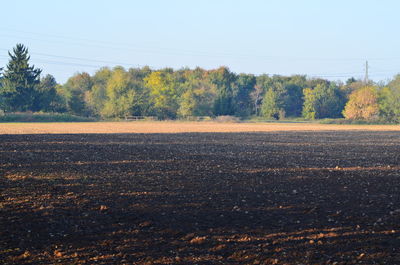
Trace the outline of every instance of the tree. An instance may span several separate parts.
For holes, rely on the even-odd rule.
[[[304,103],[303,98],[303,87],[295,83],[290,82],[284,86],[284,90],[285,92],[282,96],[282,106],[286,116],[291,117],[297,117],[301,116],[303,103]]]
[[[344,85],[342,85],[340,89],[342,90],[347,99],[352,92],[365,86],[365,85],[364,81],[358,80],[352,77],[353,78],[349,78]]]
[[[257,78],[257,86],[261,86],[265,92],[262,107],[262,115],[268,118],[282,119],[286,116],[293,117],[299,117],[301,114],[303,103],[303,88],[306,87],[306,77],[301,75],[296,75],[288,77],[278,75],[274,75],[272,78],[265,75],[262,75]]]
[[[0,68],[0,116],[3,112],[4,114],[5,105],[6,103],[5,102],[4,95],[2,93],[3,89],[2,88],[2,81],[3,77],[2,76],[2,72],[3,68]]]
[[[182,95],[180,99],[180,102],[178,111],[178,115],[182,117],[185,117],[194,116],[197,103],[197,99],[193,89],[187,89]]]
[[[166,70],[153,72],[145,78],[145,85],[150,91],[150,98],[153,103],[156,115],[161,118],[175,118],[179,107],[178,100],[179,96],[178,89],[179,84],[176,81],[172,71],[165,69]]]
[[[212,114],[214,101],[216,93],[215,92],[215,88],[205,77],[206,74],[204,70],[199,68],[192,71],[190,70],[186,71],[185,77],[186,81],[182,85],[184,91],[181,96],[179,100],[179,104],[178,115],[183,117],[194,116],[211,116]]]
[[[64,109],[60,104],[61,99],[57,93],[56,89],[58,84],[53,76],[48,74],[43,78],[41,78],[40,83],[37,87],[37,93],[34,100],[33,107],[33,111],[39,111],[52,112],[63,111]]]
[[[128,72],[130,76],[131,83],[135,90],[135,102],[132,109],[132,113],[135,115],[154,115],[152,112],[152,104],[149,91],[145,86],[144,79],[151,74],[152,70],[147,66],[140,68],[130,68]]]
[[[88,107],[93,114],[97,116],[101,115],[101,113],[104,107],[105,103],[107,99],[107,84],[109,79],[111,78],[112,72],[109,68],[103,67],[95,73],[93,77],[92,76],[93,85],[87,94],[86,100]]]
[[[87,104],[89,96],[90,90],[92,89],[93,83],[91,76],[85,72],[81,72],[83,73],[78,73],[68,79],[66,83],[61,87],[60,92],[64,98],[68,111],[73,114],[87,116],[91,115],[90,109]]]
[[[309,88],[303,89],[304,99],[303,109],[302,113],[304,118],[309,119],[338,118],[341,117],[343,109],[345,102],[345,96],[341,92],[339,88],[336,84],[332,83],[328,83],[322,82],[323,83],[318,83],[314,89]]]
[[[277,93],[273,88],[269,88],[267,92],[265,94],[261,108],[261,112],[262,116],[267,118],[270,119],[275,119],[284,118],[280,116],[281,109],[279,107],[278,101],[278,97]]]
[[[116,67],[113,71],[111,76],[108,80],[106,90],[107,99],[106,100],[102,112],[102,116],[107,117],[119,117],[128,116],[132,114],[132,110],[135,103],[135,97],[136,99],[135,91],[132,85],[129,74],[121,67]]]
[[[349,99],[342,114],[348,119],[355,120],[371,120],[377,117],[379,109],[378,103],[377,92],[376,88],[372,86],[366,86],[359,89],[350,94]]]
[[[233,89],[233,98],[235,110],[234,111],[236,116],[246,117],[250,115],[252,111],[252,105],[251,92],[253,91],[256,84],[256,79],[254,75],[248,74],[242,74],[244,73],[238,75],[235,83]]]
[[[41,70],[29,65],[30,56],[28,54],[28,49],[22,44],[17,44],[15,48],[13,48],[13,53],[8,52],[10,59],[6,67],[2,81],[2,86],[0,92],[0,96],[3,98],[2,107],[7,110],[14,111],[21,111],[34,110],[35,97],[37,96],[37,87],[40,82],[40,78]]]
[[[392,122],[400,122],[400,75],[397,75],[387,86],[379,90],[378,94],[379,114],[384,120]]]
[[[399,108],[399,101],[398,103],[399,98],[396,94],[391,88],[387,87],[383,87],[383,88],[379,90],[378,97],[379,112],[379,116],[383,118],[385,120],[391,122],[397,121],[399,118],[399,113],[400,115]]]
[[[250,95],[252,102],[253,108],[253,112],[256,116],[259,115],[259,110],[262,104],[262,97],[263,89],[260,85],[256,84],[253,91],[250,94]]]
[[[232,86],[236,79],[235,74],[231,73],[227,67],[220,67],[220,68],[211,72],[209,76],[211,83],[215,85],[217,93],[216,98],[214,102],[214,115],[233,115],[235,110],[234,106]]]
[[[310,88],[306,88],[303,90],[304,98],[304,102],[302,114],[305,119],[314,120],[316,117],[316,103],[315,105],[316,100],[316,96],[314,91]]]

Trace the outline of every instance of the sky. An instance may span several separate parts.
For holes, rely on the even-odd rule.
[[[305,74],[311,77],[320,77],[332,80],[345,80],[350,77],[365,78],[365,61],[369,62],[369,77],[375,81],[387,81],[400,71],[400,15],[400,1],[394,0],[243,0],[150,0],[146,1],[140,0],[34,0],[2,0],[1,4],[0,25],[0,67],[5,67],[9,58],[7,53],[18,43],[28,46],[32,64],[44,70],[44,74],[52,74],[59,83],[63,83],[75,73],[85,71],[91,74],[103,66],[141,67],[147,65],[155,69],[166,67],[178,69],[183,67],[212,69],[225,65],[236,73],[273,74],[289,75],[296,74]]]

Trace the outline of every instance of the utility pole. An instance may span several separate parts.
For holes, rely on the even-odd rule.
[[[369,80],[368,73],[369,70],[368,61],[366,61],[365,70],[365,81],[364,79],[365,84],[368,84]]]

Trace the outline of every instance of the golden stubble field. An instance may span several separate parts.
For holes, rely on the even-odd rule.
[[[197,132],[263,132],[286,131],[347,131],[351,130],[372,131],[400,131],[400,125],[344,125],[324,124],[302,123],[228,123],[206,122],[176,122],[172,121],[150,122],[96,122],[74,123],[6,123],[0,124],[0,134],[70,134],[93,133],[174,133]]]

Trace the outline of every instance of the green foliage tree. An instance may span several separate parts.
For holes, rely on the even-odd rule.
[[[239,74],[236,79],[233,89],[233,102],[235,110],[234,111],[235,115],[238,116],[245,117],[251,115],[252,111],[252,105],[251,92],[253,91],[256,84],[256,79],[254,75],[248,74]]]
[[[262,116],[267,118],[270,119],[278,119],[283,117],[280,117],[280,113],[281,109],[279,107],[278,98],[278,94],[273,88],[269,88],[267,92],[265,94],[261,108],[261,112]]]
[[[345,97],[340,90],[338,86],[333,83],[326,83],[322,82],[318,83],[314,89],[307,88],[303,90],[304,98],[303,112],[303,117],[307,119],[337,118],[342,117],[342,112],[346,101]]]
[[[304,100],[303,111],[302,111],[304,119],[314,120],[316,117],[316,93],[310,88],[305,88],[303,91],[304,96]]]
[[[210,116],[214,113],[212,113],[215,96],[216,95],[215,88],[207,79],[205,76],[206,74],[204,70],[198,68],[193,71],[187,71],[185,77],[186,81],[183,85],[184,91],[181,96],[179,100],[179,104],[178,115],[182,117],[195,116]]]
[[[284,93],[282,96],[282,102],[283,106],[282,106],[286,116],[291,117],[297,117],[301,116],[302,111],[303,99],[303,87],[297,84],[293,83],[289,83],[284,86]]]
[[[35,109],[34,104],[37,93],[37,87],[40,82],[40,78],[41,70],[29,65],[30,56],[28,54],[28,49],[22,44],[17,44],[12,53],[8,52],[10,59],[5,69],[0,92],[0,96],[2,97],[2,108],[11,111],[27,111]]]
[[[187,89],[182,95],[179,101],[180,101],[179,105],[178,114],[181,117],[187,117],[194,116],[197,104],[197,99],[193,89]]]
[[[6,104],[4,96],[2,93],[3,90],[2,86],[3,88],[2,81],[3,77],[2,76],[2,72],[3,68],[0,68],[0,114],[4,113],[4,109],[6,108],[5,104]]]
[[[263,115],[261,109],[262,111],[262,107],[263,99],[265,96],[265,94],[269,87],[271,82],[271,78],[267,75],[263,74],[256,77],[256,83],[254,89],[251,93],[251,97],[253,105],[253,112],[256,116]]]
[[[382,119],[386,121],[393,122],[400,122],[400,75],[396,75],[393,80],[388,83],[386,87],[384,87],[378,91],[379,114]]]
[[[112,75],[112,71],[107,67],[103,67],[97,71],[92,78],[93,85],[87,94],[86,100],[88,108],[90,109],[90,112],[97,116],[100,116],[102,112],[107,99],[107,84]]]
[[[43,78],[41,78],[40,83],[37,87],[37,92],[34,101],[33,106],[33,110],[35,111],[56,112],[60,112],[65,111],[65,108],[62,106],[61,99],[57,92],[57,83],[54,77],[48,74]]]
[[[153,115],[152,111],[152,104],[149,90],[146,88],[144,79],[151,74],[152,70],[147,66],[140,68],[131,68],[128,72],[130,76],[131,83],[135,90],[135,102],[132,109],[132,114],[137,115]]]
[[[209,76],[211,84],[215,85],[217,93],[216,98],[214,102],[214,115],[233,115],[235,111],[234,102],[233,92],[232,87],[237,77],[226,67],[221,67],[218,69],[210,72]]]
[[[306,77],[298,75],[288,77],[276,75],[272,77],[262,75],[257,78],[257,86],[262,87],[265,92],[263,101],[261,114],[268,118],[282,119],[286,116],[291,117],[298,117],[301,115],[303,103],[303,88],[306,87]],[[271,101],[275,100],[275,102]]]
[[[68,111],[69,112],[76,115],[88,116],[92,114],[89,107],[87,103],[89,95],[93,85],[93,82],[91,77],[88,73],[84,72],[82,73],[78,73],[68,79],[66,83],[62,87],[59,91],[63,97]]]
[[[124,68],[120,67],[116,67],[113,71],[110,78],[108,80],[106,90],[107,99],[106,100],[102,112],[102,116],[107,117],[121,117],[128,116],[132,114],[132,110],[135,103],[136,95],[129,75]]]

